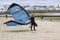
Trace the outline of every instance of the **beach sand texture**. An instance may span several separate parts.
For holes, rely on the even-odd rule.
[[[51,21],[46,19],[50,19],[49,18],[45,18],[45,20],[37,19],[36,22],[38,24],[38,28],[37,26],[36,29],[38,31],[30,31],[30,24],[28,25],[23,25],[11,26],[13,27],[9,26],[9,27],[4,24],[3,23],[8,21],[14,18],[9,17],[7,20],[5,17],[4,17],[0,17],[0,40],[60,40],[60,21],[59,20],[57,21]],[[53,19],[53,18],[52,17],[52,19]],[[59,19],[59,18],[58,17],[58,19]]]

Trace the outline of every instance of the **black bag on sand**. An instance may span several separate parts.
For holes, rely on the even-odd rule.
[[[34,23],[35,26],[38,27],[37,23]]]

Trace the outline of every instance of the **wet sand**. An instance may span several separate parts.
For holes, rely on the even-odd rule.
[[[4,17],[0,17],[0,40],[60,40],[60,20],[56,21],[58,20],[53,21],[55,20],[51,21],[50,22],[50,18],[44,18],[44,20],[38,19],[36,19],[36,23],[38,24],[38,28],[37,26],[36,29],[38,31],[30,31],[30,24],[28,25],[23,25],[11,26],[13,27],[9,26],[9,27],[3,24],[4,22],[14,19],[12,18],[11,17],[7,19]],[[52,17],[52,19],[53,19],[53,18]],[[59,18],[58,17],[58,19],[59,19]],[[49,20],[48,21],[48,19],[49,19]]]

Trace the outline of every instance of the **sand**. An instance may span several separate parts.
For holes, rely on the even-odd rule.
[[[44,20],[42,21],[41,19],[37,19],[36,22],[38,24],[38,28],[37,26],[36,29],[38,31],[30,31],[30,24],[28,25],[23,25],[11,26],[13,27],[9,26],[9,27],[3,24],[3,23],[12,19],[14,18],[10,18],[6,19],[5,17],[0,17],[0,40],[60,40],[60,21],[54,21]]]

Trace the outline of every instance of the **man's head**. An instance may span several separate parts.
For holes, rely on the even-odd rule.
[[[32,17],[34,17],[34,14],[31,14]]]

